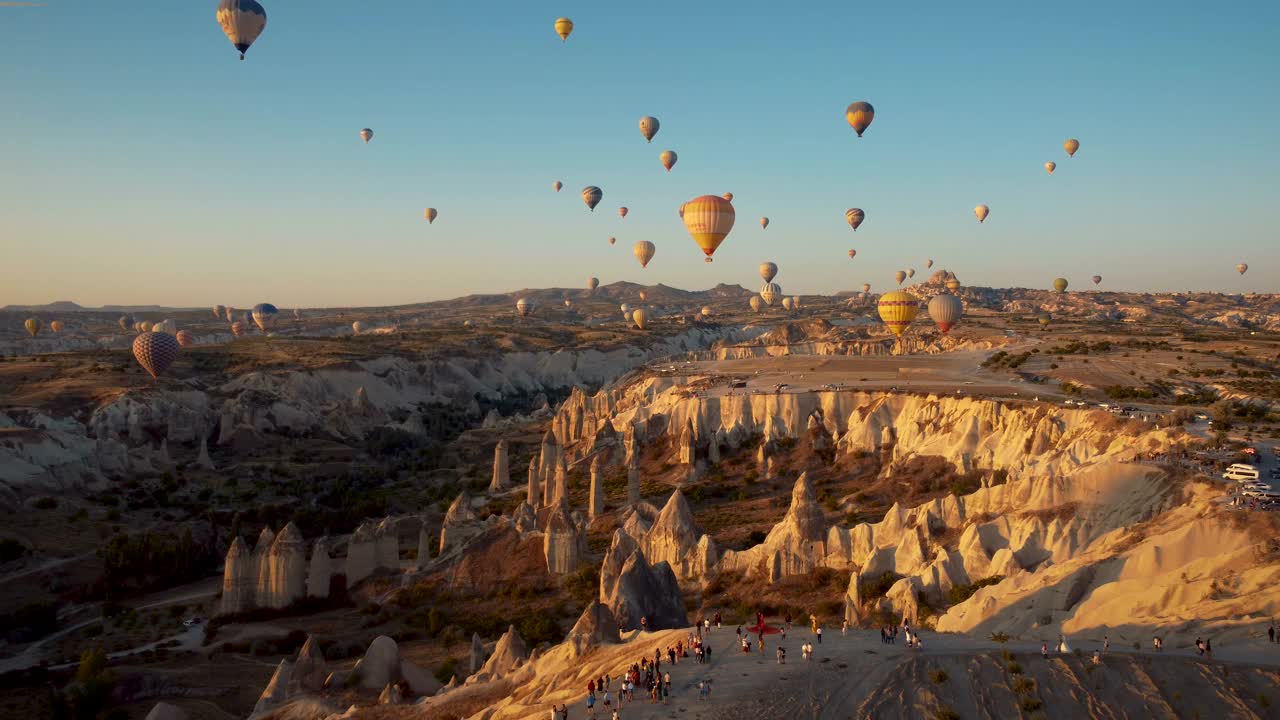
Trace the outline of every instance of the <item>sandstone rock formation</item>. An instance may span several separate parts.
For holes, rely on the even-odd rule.
[[[601,473],[601,456],[596,456],[591,463],[588,514],[589,521],[593,521],[604,513],[604,491]]]
[[[399,557],[399,541],[397,524],[388,516],[380,522],[375,532],[377,565],[381,569],[398,570],[400,566]]]
[[[483,665],[486,658],[485,656],[484,645],[478,633],[473,633],[470,650],[469,661],[469,674],[475,674]]]
[[[312,692],[320,690],[329,674],[324,657],[314,637],[309,635],[299,653],[292,670],[288,691],[290,695],[305,692]]]
[[[503,677],[517,668],[528,659],[529,654],[525,644],[513,624],[496,644],[493,652],[485,663],[481,672],[491,677]]]
[[[268,527],[264,527],[260,534],[254,549],[253,558],[256,576],[254,587],[255,591],[254,606],[261,606],[266,599],[265,595],[271,583],[269,556],[270,550],[275,540],[275,533]]]
[[[258,589],[258,605],[278,609],[286,607],[306,595],[306,575],[307,571],[306,546],[300,530],[291,521],[282,530],[272,544],[267,556],[268,574],[267,587]]]
[[[320,538],[313,544],[311,558],[307,573],[307,595],[311,597],[324,598],[329,596],[332,573],[332,562],[328,548],[327,538]]]
[[[465,490],[458,495],[450,506],[445,516],[440,533],[440,553],[443,554],[454,546],[461,543],[478,532],[477,517],[471,506],[471,499]]]
[[[390,684],[404,680],[416,695],[430,695],[439,689],[440,684],[419,668],[411,663],[402,659],[397,645],[394,640],[386,636],[378,636],[371,643],[363,657],[355,664],[350,673],[357,678],[358,687],[371,690],[382,690]]]
[[[544,554],[546,558],[548,572],[558,575],[571,573],[577,570],[585,550],[585,534],[569,512],[567,502],[561,501],[553,509],[547,519],[544,531]]]
[[[716,564],[714,545],[709,537],[702,535],[694,520],[686,499],[680,491],[675,490],[640,543],[647,557],[655,563],[666,562],[672,567],[679,579],[704,578]]]
[[[255,607],[254,590],[258,579],[253,554],[238,536],[233,539],[226,556],[220,614],[231,614],[244,612]]]
[[[537,458],[531,458],[528,470],[527,489],[527,493],[526,502],[535,510],[543,506],[543,491],[540,477],[538,473]]]
[[[281,661],[255,705],[253,715],[257,716],[279,707],[285,703],[288,697],[288,687],[291,681],[292,665],[287,659]]]
[[[567,636],[566,641],[571,648],[573,657],[580,657],[588,653],[592,648],[602,645],[620,643],[617,621],[608,607],[598,601],[593,601],[586,608]]]
[[[489,487],[489,492],[500,492],[506,490],[510,483],[508,445],[506,439],[500,439],[495,446],[492,477]]]
[[[648,630],[653,630],[685,626],[688,622],[683,600],[676,577],[668,564],[664,562],[651,566],[646,559],[642,550],[636,549],[623,565],[610,594],[605,603],[623,630],[640,629],[642,617]]]
[[[163,702],[158,702],[146,715],[145,720],[188,720],[188,715],[185,710],[177,706]]]

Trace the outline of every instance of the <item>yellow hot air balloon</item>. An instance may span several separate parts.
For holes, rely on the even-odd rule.
[[[1076,139],[1072,138],[1065,141],[1063,146],[1070,158],[1073,157],[1080,147],[1080,142]]]
[[[762,304],[761,297],[754,295],[749,298],[749,305],[754,312],[759,312],[761,308]]]
[[[1044,163],[1044,167],[1048,174],[1052,175],[1056,167],[1056,163],[1051,161]]]
[[[438,215],[438,211],[434,208],[426,208],[424,211],[424,218],[430,223],[428,224],[432,224]]]
[[[946,285],[947,289],[954,293],[961,287],[961,283],[956,278],[952,278],[946,281]]]
[[[552,186],[555,192],[560,192],[563,186],[562,182],[558,180],[554,181]]]
[[[1067,279],[1059,277],[1054,280],[1052,284],[1053,288],[1059,293],[1064,293],[1068,287],[1068,283]]]
[[[603,196],[602,190],[596,186],[589,186],[584,188],[581,194],[584,202],[592,212],[599,203]]]
[[[858,208],[851,208],[846,211],[846,221],[855,232],[865,219],[865,215],[864,211]]]
[[[1042,311],[1038,316],[1037,319],[1039,323],[1042,327],[1046,327],[1051,323],[1052,317],[1050,313],[1046,311]]]
[[[766,261],[759,266],[759,274],[766,283],[771,282],[777,274],[778,268],[775,263]]]
[[[906,278],[908,274],[904,271],[899,270],[895,274],[895,279],[900,286]]]
[[[760,224],[763,229],[767,229],[770,221],[768,217],[760,217]]]
[[[555,30],[557,34],[562,40],[562,42],[567,41],[567,39],[574,29],[574,24],[569,18],[561,17],[556,20],[554,24]]]
[[[712,256],[732,229],[735,219],[735,213],[732,203],[725,199],[711,195],[704,195],[691,200],[684,205],[683,221],[690,234],[706,256],[706,262],[712,262]]]
[[[980,223],[984,222],[990,211],[988,206],[984,204],[975,207],[973,211]]]
[[[59,320],[52,320],[49,325],[51,330],[56,333],[61,333],[64,328],[64,323]]]
[[[1245,263],[1240,263],[1236,265],[1236,270],[1241,276],[1247,272],[1249,266]]]
[[[701,315],[704,317],[709,317],[712,313],[712,309],[708,306],[703,306],[701,309]]]
[[[875,112],[871,104],[863,101],[858,101],[849,105],[846,110],[846,119],[848,123],[855,131],[858,137],[862,137],[863,133],[873,121]]]
[[[640,131],[647,142],[651,142],[652,138],[656,135],[660,128],[660,124],[657,118],[650,116],[644,116],[639,123]]]
[[[901,337],[919,312],[919,300],[912,295],[904,291],[892,291],[881,296],[878,303],[878,312],[881,319],[895,336]]]
[[[642,308],[639,308],[631,312],[631,320],[639,330],[643,330],[647,327],[648,321],[648,314],[646,310]]]
[[[216,19],[233,45],[240,54],[240,60],[244,60],[245,54],[265,28],[267,20],[265,9],[255,0],[220,0],[216,12]]]
[[[667,150],[660,153],[660,161],[668,173],[672,168],[676,163],[678,159],[677,154],[673,151]]]
[[[731,192],[725,192],[721,197],[727,201],[732,202],[734,198],[734,194]]]
[[[25,320],[24,327],[31,337],[36,337],[42,328],[42,323],[40,319],[33,317]]]
[[[637,241],[633,246],[633,254],[643,267],[647,267],[647,265],[653,257],[656,251],[656,247],[652,242],[646,241]]]
[[[624,218],[628,215],[629,211],[628,207],[623,206],[619,208],[618,213],[620,218]]]

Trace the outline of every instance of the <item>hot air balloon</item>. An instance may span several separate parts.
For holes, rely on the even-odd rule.
[[[588,186],[581,191],[582,199],[592,212],[599,203],[603,196],[603,192],[599,187],[593,186]]]
[[[572,306],[572,302],[570,298],[564,298],[563,303],[564,307],[569,308],[573,307]]]
[[[648,314],[646,310],[642,308],[639,308],[631,312],[630,320],[635,324],[637,328],[643,330],[646,328],[648,319]]]
[[[772,262],[763,262],[759,267],[759,274],[766,283],[771,282],[777,274],[778,268],[776,264]]]
[[[1052,284],[1054,290],[1060,293],[1064,293],[1068,286],[1068,281],[1064,278],[1059,277],[1054,280]]]
[[[960,320],[964,309],[963,304],[957,296],[943,293],[935,296],[928,302],[928,313],[941,332],[945,334]]]
[[[712,313],[712,309],[708,306],[703,306],[700,312],[703,317],[709,317]]]
[[[235,337],[242,337],[247,331],[247,325],[242,321],[236,321],[231,324],[231,330]]]
[[[219,304],[212,307],[215,318],[221,319],[224,314],[226,310],[224,306]]]
[[[791,301],[792,299],[792,308],[798,310],[801,305],[799,296],[792,296]]]
[[[767,282],[762,287],[759,294],[762,299],[767,305],[772,306],[777,303],[782,296],[782,289],[777,283]]]
[[[556,193],[560,192],[563,186],[562,182],[558,180],[553,182],[553,188]]]
[[[857,253],[856,249],[849,249],[847,254],[850,259],[856,258],[855,257]]]
[[[36,337],[42,328],[42,323],[40,319],[33,317],[25,320],[24,327],[31,337]]]
[[[862,287],[864,293],[869,293],[872,287],[870,283],[864,283]]]
[[[895,273],[895,280],[900,286],[906,278],[908,274],[904,271],[900,270]]]
[[[948,290],[954,293],[961,287],[961,283],[956,278],[952,278],[946,281],[946,286]]]
[[[134,339],[132,349],[137,362],[155,379],[172,365],[179,353],[180,346],[178,340],[172,335],[162,332],[145,332]]]
[[[793,306],[793,300],[790,296],[782,300],[782,305],[783,309],[788,311],[792,310]]]
[[[429,222],[427,223],[432,224],[438,215],[438,211],[434,208],[426,208],[424,211],[424,218]]]
[[[1237,272],[1241,275],[1245,274],[1248,269],[1248,265],[1245,263],[1238,263],[1235,268]]]
[[[685,207],[686,203],[682,203],[678,209],[678,214],[681,220],[683,220],[684,216]]]
[[[153,332],[161,332],[176,336],[177,330],[176,322],[170,319],[166,319],[153,324],[150,329]]]
[[[296,320],[302,320],[303,316],[302,311],[296,307],[292,312]]]
[[[616,242],[616,237],[610,237],[609,239],[609,243],[612,247]]]
[[[267,303],[260,303],[252,309],[252,318],[254,322],[260,329],[264,333],[268,331],[273,323],[278,310],[273,304]]]
[[[593,291],[597,289],[599,285],[599,279],[593,276],[589,278],[587,285],[589,291]]]
[[[132,318],[128,315],[124,315],[118,319],[118,323],[122,331],[128,332],[134,322]]]
[[[152,322],[144,320],[143,321],[139,321],[136,325],[139,333],[152,332]]]
[[[670,172],[672,168],[676,163],[678,159],[677,153],[671,150],[665,150],[660,155],[660,161],[667,172]]]
[[[683,221],[690,234],[706,256],[706,262],[712,262],[712,256],[731,230],[735,220],[735,212],[732,204],[726,199],[710,195],[703,195],[685,203]]]
[[[881,319],[895,336],[901,337],[919,312],[919,301],[912,295],[903,291],[892,291],[881,296],[878,303],[878,312]]]
[[[235,318],[234,317],[234,310],[231,306],[227,306],[225,315],[228,322],[234,322]]]
[[[754,312],[759,312],[762,306],[762,302],[759,296],[752,295],[749,299],[749,305]]]
[[[619,306],[621,312],[625,314],[630,311],[630,307],[628,303],[623,303]]]
[[[1056,163],[1051,161],[1044,163],[1044,167],[1048,174],[1052,175],[1056,167]]]
[[[871,104],[863,101],[858,101],[849,105],[846,110],[846,119],[848,123],[855,131],[858,137],[862,137],[864,132],[872,122],[874,118],[874,109]]]
[[[624,206],[619,208],[618,214],[621,218],[625,218],[629,212],[629,208]]]
[[[1046,311],[1042,311],[1037,317],[1038,322],[1042,327],[1046,327],[1051,323],[1052,317],[1050,313]]]
[[[644,269],[653,257],[656,251],[656,247],[652,242],[646,241],[637,241],[633,246],[633,254]]]
[[[535,303],[531,300],[522,297],[516,301],[516,309],[520,316],[526,317],[533,313],[536,307]]]
[[[1063,146],[1070,158],[1073,157],[1080,147],[1080,142],[1076,139],[1072,138],[1065,141]]]
[[[1093,275],[1091,279],[1094,284],[1096,285],[1100,284],[1103,279],[1101,275]]]
[[[641,290],[638,294],[640,301],[646,301],[648,296],[647,291]]]
[[[216,12],[217,21],[233,45],[240,54],[240,60],[244,60],[245,53],[261,34],[265,27],[267,19],[264,7],[254,0],[220,0]]]
[[[906,272],[906,277],[909,278],[913,278],[915,273],[915,272],[914,268],[908,268]]]
[[[562,40],[562,42],[567,41],[567,39],[574,29],[574,23],[568,18],[562,17],[555,20],[554,27],[557,34]]]
[[[760,224],[763,230],[768,228],[769,222],[769,217],[760,217]]]
[[[370,128],[363,128],[359,133],[360,136],[364,141],[367,145],[372,138],[374,133]]]
[[[187,347],[195,344],[195,336],[187,330],[179,330],[175,336],[175,337],[178,342],[180,347]]]
[[[851,208],[846,211],[846,221],[855,232],[865,219],[865,215],[864,211],[858,208]]]
[[[975,207],[973,212],[978,219],[980,223],[984,222],[990,211],[988,205],[982,204]]]
[[[366,328],[365,324],[360,321],[354,321],[352,324],[353,335],[362,335]]]
[[[930,268],[933,266],[934,262],[932,259],[927,259],[926,264],[926,268]]]
[[[649,143],[657,133],[660,127],[659,119],[651,116],[646,116],[640,119],[639,126],[642,135]]]
[[[243,314],[242,319],[246,326],[248,327],[254,324],[253,315],[252,310],[246,310]]]
[[[734,194],[731,192],[725,192],[721,197],[727,201],[732,202],[734,198]]]

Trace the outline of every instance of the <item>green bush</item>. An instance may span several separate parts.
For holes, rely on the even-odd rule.
[[[962,584],[952,586],[948,593],[948,599],[952,605],[960,604],[970,598],[978,589],[997,584],[1003,580],[1004,576],[997,575],[981,579],[971,584]]]
[[[437,680],[443,684],[447,684],[451,679],[457,675],[458,659],[451,657],[444,661],[440,667],[435,671],[434,676]]]

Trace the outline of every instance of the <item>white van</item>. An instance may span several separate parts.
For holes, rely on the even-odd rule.
[[[1249,480],[1258,480],[1260,476],[1257,469],[1249,465],[1237,463],[1229,466],[1223,476],[1225,479],[1238,481]]]

